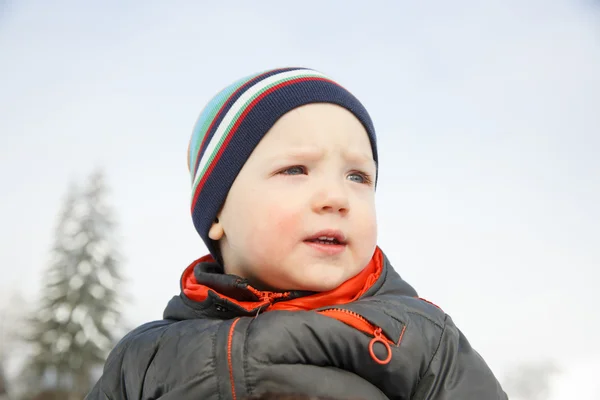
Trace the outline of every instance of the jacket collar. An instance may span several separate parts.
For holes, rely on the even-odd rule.
[[[379,290],[384,283],[382,277],[386,276],[389,265],[381,249],[377,247],[369,264],[357,275],[331,291],[317,293],[301,291],[277,292],[261,291],[254,288],[244,279],[234,275],[224,274],[221,268],[209,254],[195,261],[186,268],[181,279],[181,294],[173,298],[165,310],[164,317],[168,319],[186,319],[203,317],[227,319],[237,316],[252,315],[271,310],[312,310],[327,306],[343,305],[354,301],[366,295],[371,295]]]

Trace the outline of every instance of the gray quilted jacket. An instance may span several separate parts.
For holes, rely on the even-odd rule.
[[[416,293],[394,270],[385,256],[378,249],[379,259],[375,279],[366,282],[358,299],[345,303],[339,297],[297,292],[278,294],[257,291],[241,278],[220,273],[218,266],[205,259],[198,260],[187,269],[182,280],[182,293],[171,300],[164,313],[164,319],[143,325],[129,333],[110,354],[101,378],[85,399],[173,400],[232,399],[237,400],[267,392],[319,395],[337,399],[458,400],[497,400],[508,399],[490,369],[447,315],[437,307],[417,297]],[[195,289],[191,292],[185,285],[191,282]]]

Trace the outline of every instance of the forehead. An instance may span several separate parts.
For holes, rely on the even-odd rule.
[[[265,145],[271,147],[275,146],[314,145],[325,145],[347,147],[356,152],[360,151],[372,157],[371,145],[366,130],[360,121],[348,110],[335,104],[323,103],[316,103],[302,106],[286,113],[276,122],[263,139]]]

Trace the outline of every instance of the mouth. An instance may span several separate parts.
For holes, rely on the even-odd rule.
[[[318,232],[304,240],[305,242],[331,246],[344,246],[347,244],[345,236],[341,231],[337,230],[325,230]]]

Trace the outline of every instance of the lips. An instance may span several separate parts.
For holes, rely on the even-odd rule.
[[[323,245],[331,245],[344,246],[347,244],[345,235],[339,230],[328,229],[320,231],[312,235],[304,240],[305,242],[322,244]]]

